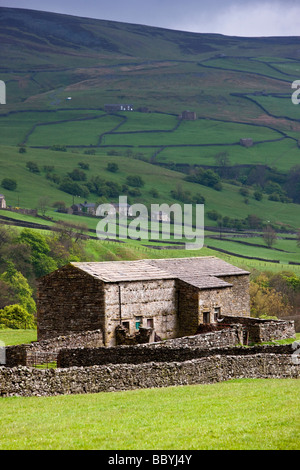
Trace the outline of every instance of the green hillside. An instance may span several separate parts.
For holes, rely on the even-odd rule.
[[[68,216],[54,212],[53,203],[63,200],[68,208],[74,202],[118,201],[117,195],[127,195],[130,203],[188,203],[205,198],[205,222],[209,238],[209,227],[226,230],[257,230],[259,236],[265,224],[271,224],[276,231],[289,231],[293,242],[276,250],[233,244],[224,240],[208,239],[207,245],[233,253],[284,262],[297,261],[296,233],[300,225],[300,149],[298,144],[300,127],[299,108],[291,103],[292,81],[299,79],[300,38],[241,38],[210,34],[199,34],[138,25],[18,9],[0,8],[0,79],[6,82],[7,104],[0,105],[0,189],[11,207],[38,208],[41,196],[47,196],[46,214],[55,219]],[[87,164],[82,181],[77,181],[76,189],[66,189],[66,178],[83,163]],[[106,112],[105,104],[128,103],[133,104],[134,112]],[[200,167],[205,171],[212,170],[219,180],[218,188],[200,179]],[[95,177],[115,188],[114,192],[93,191],[91,183]],[[133,175],[141,177],[144,184],[139,189],[127,186],[127,177]],[[185,110],[195,111],[197,118],[193,122],[177,118]],[[12,191],[1,184],[4,178],[14,179],[18,186]],[[117,163],[118,171],[114,173],[107,170],[108,163]],[[38,172],[28,171],[28,161],[38,165]],[[252,139],[252,145],[248,147],[241,145],[241,139]],[[260,224],[252,226],[249,221],[255,214]],[[96,223],[92,218],[89,227]]]

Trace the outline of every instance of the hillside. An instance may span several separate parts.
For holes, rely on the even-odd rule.
[[[47,216],[60,217],[51,206],[59,200],[67,205],[84,200],[95,202],[104,197],[108,200],[116,200],[130,175],[139,175],[145,184],[140,188],[126,188],[131,203],[186,203],[205,198],[205,223],[210,237],[209,227],[227,230],[257,230],[259,236],[265,224],[270,224],[278,231],[291,232],[282,236],[276,250],[260,246],[256,239],[247,245],[216,238],[207,239],[207,245],[216,249],[257,258],[278,260],[282,262],[297,261],[299,250],[296,243],[296,233],[299,229],[300,177],[300,149],[298,144],[300,124],[298,108],[291,100],[293,81],[299,79],[300,41],[298,37],[245,38],[183,32],[145,26],[20,9],[0,8],[0,79],[6,83],[7,103],[0,106],[0,185],[4,178],[14,179],[18,187],[13,190],[0,186],[9,205],[37,209],[41,195],[47,196]],[[89,166],[75,188],[62,183],[82,162]],[[105,104],[131,103],[135,112],[106,112]],[[95,176],[117,189],[113,192],[94,191]],[[204,180],[199,168],[213,171],[213,177],[220,181],[218,187]],[[188,108],[197,114],[196,121],[179,120],[178,116]],[[118,171],[114,173],[107,171],[107,163],[117,163]],[[34,162],[40,171],[29,171],[27,162]],[[251,139],[251,147],[241,146],[241,139]],[[250,223],[254,215],[259,219],[259,224]],[[94,219],[88,221],[90,228],[95,225]]]

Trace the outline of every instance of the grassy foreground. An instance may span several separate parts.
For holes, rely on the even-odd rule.
[[[51,397],[15,398],[2,398],[0,404],[0,449],[82,450],[86,449],[109,450],[244,450],[297,450],[300,445],[300,381],[291,379],[279,380],[268,379],[266,380],[237,380],[209,385],[190,386],[111,393]]]

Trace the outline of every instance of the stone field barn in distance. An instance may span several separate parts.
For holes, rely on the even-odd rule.
[[[40,279],[38,289],[38,340],[47,339],[91,330],[102,329],[105,346],[116,346],[116,328],[122,326],[131,334],[145,328],[150,330],[163,340],[183,336],[194,335],[201,324],[216,323],[223,315],[240,316],[250,316],[249,273],[214,257],[190,257],[192,258],[101,262],[73,262]]]

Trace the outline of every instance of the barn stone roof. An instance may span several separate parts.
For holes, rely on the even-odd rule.
[[[174,279],[175,277],[173,274],[165,271],[159,267],[153,266],[143,260],[136,260],[134,261],[122,261],[100,262],[73,262],[72,265],[84,271],[94,277],[106,282],[136,281],[141,280]]]
[[[220,259],[213,257],[192,257],[188,258],[176,258],[127,261],[97,262],[73,262],[71,265],[82,270],[92,276],[108,283],[126,281],[158,280],[165,279],[179,279],[200,289],[228,287],[232,285],[224,280],[219,278],[234,275],[249,274],[249,272],[234,266]]]

